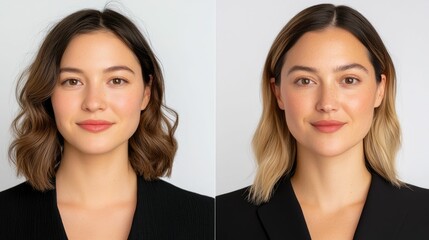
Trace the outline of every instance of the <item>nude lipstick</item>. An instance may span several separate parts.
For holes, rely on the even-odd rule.
[[[320,120],[322,121],[317,121],[310,124],[317,129],[319,131],[325,133],[331,133],[335,132],[341,128],[347,123],[343,122],[332,120]]]
[[[86,120],[77,123],[78,126],[87,131],[95,133],[100,132],[106,130],[112,126],[114,124],[112,123],[107,121],[101,120]]]

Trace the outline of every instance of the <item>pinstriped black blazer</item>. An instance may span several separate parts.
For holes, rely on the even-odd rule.
[[[161,180],[145,181],[142,177],[138,177],[138,190],[137,205],[128,239],[150,239],[161,240],[166,239],[201,240],[214,238],[214,199],[183,190]],[[48,239],[57,240],[68,239],[57,207],[55,190],[40,192],[33,189],[27,182],[0,193],[0,240],[15,240]]]
[[[252,239],[259,240],[268,239],[272,240],[289,239],[310,239],[310,235],[306,225],[302,211],[291,186],[290,178],[286,176],[280,180],[272,197],[269,202],[258,206],[249,203],[246,199],[248,188],[216,197],[216,231],[218,240]],[[366,201],[353,239],[377,240],[384,239],[402,239],[411,240],[424,239],[429,240],[429,190],[410,185],[400,188],[393,186],[377,174],[372,173],[372,179]]]

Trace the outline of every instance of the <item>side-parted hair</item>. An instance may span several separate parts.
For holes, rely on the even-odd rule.
[[[177,144],[174,135],[178,122],[178,116],[176,112],[163,104],[164,82],[160,66],[148,43],[139,30],[128,18],[113,10],[107,9],[101,11],[90,9],[86,9],[71,14],[63,19],[50,30],[43,42],[35,59],[29,67],[21,76],[17,85],[16,94],[20,109],[19,113],[12,123],[12,130],[15,137],[9,148],[9,157],[16,166],[18,175],[23,175],[34,188],[41,191],[52,189],[57,167],[60,163],[63,149],[64,140],[58,131],[55,121],[51,100],[52,93],[59,76],[60,64],[63,54],[69,43],[75,36],[96,31],[108,31],[113,33],[126,44],[137,57],[141,66],[144,84],[151,86],[151,94],[148,106],[141,113],[140,121],[136,131],[129,140],[129,160],[136,173],[148,180],[171,174],[173,159],[177,149]]]
[[[285,118],[284,111],[280,109],[271,88],[271,79],[275,78],[275,84],[280,86],[280,74],[286,54],[303,35],[308,32],[321,30],[331,27],[338,27],[351,33],[368,49],[368,56],[374,68],[378,84],[381,80],[381,74],[386,75],[386,85],[385,95],[380,106],[375,109],[373,121],[369,132],[364,139],[364,153],[367,164],[371,169],[395,186],[399,186],[403,184],[398,180],[395,168],[395,158],[400,145],[400,128],[395,108],[396,82],[395,69],[390,56],[379,35],[369,21],[357,11],[347,6],[335,6],[331,4],[320,4],[305,9],[292,18],[280,32],[274,41],[268,54],[263,71],[262,86],[263,112],[259,123],[254,135],[252,145],[258,165],[258,168],[254,182],[250,189],[249,200],[256,204],[260,204],[269,201],[277,183],[283,176],[293,174],[296,162],[296,141],[288,129]]]

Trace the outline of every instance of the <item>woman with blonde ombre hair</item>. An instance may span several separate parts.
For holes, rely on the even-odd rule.
[[[217,238],[222,239],[429,239],[429,191],[400,181],[395,170],[395,158],[400,145],[400,129],[395,108],[396,80],[394,65],[381,39],[369,21],[357,11],[349,7],[320,4],[305,9],[292,18],[280,32],[271,47],[265,63],[262,80],[263,113],[253,139],[253,147],[258,164],[258,168],[254,182],[250,187],[219,196],[216,201],[217,215]]]

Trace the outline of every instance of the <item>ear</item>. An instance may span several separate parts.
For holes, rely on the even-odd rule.
[[[151,93],[151,89],[153,77],[152,75],[149,75],[150,79],[148,83],[146,84],[144,84],[143,97],[142,103],[141,106],[141,110],[145,110],[150,100]]]
[[[376,98],[374,108],[376,108],[380,106],[382,101],[384,98],[385,92],[386,80],[386,76],[383,74],[381,74],[381,80],[377,87]]]
[[[280,90],[280,86],[277,86],[275,82],[275,78],[271,78],[270,81],[270,83],[271,89],[277,100],[278,105],[280,109],[284,110],[284,104],[281,98]]]

